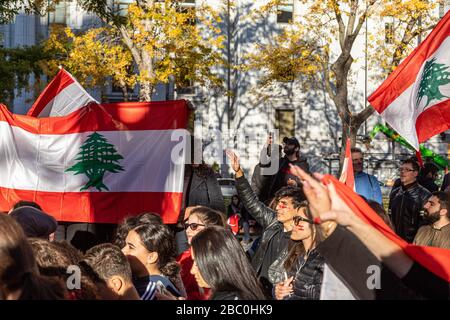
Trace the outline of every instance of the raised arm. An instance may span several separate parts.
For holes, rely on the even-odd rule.
[[[338,195],[332,183],[326,187],[298,167],[293,167],[292,171],[304,181],[304,192],[311,205],[311,210],[316,222],[322,225],[328,221],[333,221],[345,227],[359,238],[363,243],[374,255],[394,272],[398,277],[403,278],[411,268],[413,264],[413,260],[406,255],[400,246],[391,241],[380,232],[360,219],[341,199]]]
[[[227,150],[226,152],[229,159],[230,159],[231,165],[236,174],[236,188],[239,196],[243,204],[249,213],[264,229],[269,225],[276,220],[276,213],[259,200],[245,177],[240,165],[238,156],[231,150]]]

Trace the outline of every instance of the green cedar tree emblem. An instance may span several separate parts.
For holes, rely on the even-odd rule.
[[[74,171],[75,175],[80,174],[85,174],[89,179],[89,180],[84,187],[79,190],[82,191],[94,186],[99,192],[103,189],[109,190],[107,186],[103,183],[103,178],[106,171],[114,173],[125,170],[119,163],[119,160],[123,159],[123,156],[118,153],[114,145],[110,144],[106,138],[97,132],[95,132],[88,136],[76,158],[77,163],[71,167],[65,170],[66,172],[70,171]]]
[[[423,107],[424,109],[430,104],[432,100],[440,100],[447,97],[440,92],[439,87],[450,83],[450,72],[445,71],[450,67],[443,64],[436,63],[436,58],[434,58],[426,62],[419,86],[419,89],[416,101],[416,106],[418,106],[424,96],[428,97],[427,98],[427,104]]]

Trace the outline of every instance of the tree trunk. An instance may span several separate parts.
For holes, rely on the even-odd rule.
[[[130,101],[129,100],[129,95],[130,97],[129,93],[128,88],[124,81],[120,81],[120,83],[119,84],[122,91],[123,100],[126,102]]]
[[[153,85],[148,81],[141,81],[140,84],[139,97],[139,101],[148,101],[148,102],[152,101]]]

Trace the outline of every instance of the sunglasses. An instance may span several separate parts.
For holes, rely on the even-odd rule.
[[[187,230],[189,228],[193,231],[198,230],[196,229],[200,226],[204,226],[205,228],[205,225],[203,224],[194,223],[188,224],[190,223],[186,223],[185,222],[184,227]]]
[[[311,220],[306,218],[304,218],[300,216],[295,216],[294,218],[293,216],[293,221],[296,227],[297,226],[300,224],[300,221],[306,222],[310,224],[314,224],[315,223]]]

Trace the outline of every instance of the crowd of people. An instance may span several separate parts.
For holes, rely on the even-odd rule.
[[[186,167],[183,208],[177,226],[166,226],[158,213],[145,213],[128,217],[116,226],[111,241],[89,246],[78,246],[55,237],[58,222],[35,202],[20,201],[6,214],[0,214],[0,299],[50,299],[86,300],[109,299],[144,300],[301,300],[338,299],[450,299],[450,283],[413,259],[398,244],[363,219],[343,201],[333,184],[323,184],[321,174],[310,175],[307,159],[300,154],[300,142],[294,137],[285,137],[282,149],[269,137],[251,179],[247,178],[241,168],[238,156],[231,150],[227,152],[235,177],[236,194],[227,208],[213,171],[204,164]],[[390,192],[388,210],[384,209],[380,185],[376,177],[364,172],[364,153],[355,147],[352,154],[356,191],[389,228],[408,243],[450,250],[450,194],[445,182],[440,192],[434,181],[437,172],[429,163],[421,169],[414,159],[405,159],[399,169],[399,178]],[[379,280],[381,285],[368,286],[368,267],[377,267],[380,271]],[[249,219],[255,219],[260,229],[259,235],[250,234]],[[278,171],[269,175],[265,169],[270,165],[270,159],[278,162]],[[230,227],[230,218],[237,215],[242,219],[241,228]],[[243,242],[238,239],[240,228],[244,231]],[[450,265],[441,265],[442,269],[449,271]]]

